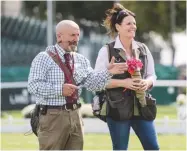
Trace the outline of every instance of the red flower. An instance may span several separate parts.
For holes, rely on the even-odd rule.
[[[135,71],[136,70],[139,68],[140,69],[142,69],[143,65],[143,63],[141,62],[142,61],[134,58],[131,59],[128,59],[127,62],[128,68],[128,72],[132,75]],[[125,92],[127,89],[126,88],[122,91]]]
[[[140,69],[142,69],[143,65],[143,63],[141,62],[142,61],[134,58],[130,59],[128,59],[127,62],[128,68],[128,72],[131,74],[133,74],[135,71],[136,70],[139,68]]]

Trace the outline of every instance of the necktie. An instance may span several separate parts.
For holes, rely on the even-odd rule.
[[[65,62],[66,65],[72,75],[73,75],[73,68],[71,66],[71,55],[69,53],[65,53],[67,54],[64,54]],[[73,96],[67,97],[66,96],[67,101],[66,99],[67,103],[75,103],[77,100],[78,95],[78,91],[76,89],[75,92],[71,95]],[[72,83],[71,79],[70,81],[65,81],[67,82],[72,84]]]
[[[65,63],[71,74],[72,74],[73,70],[72,72],[72,68],[70,64],[71,59],[71,55],[68,53],[66,53],[65,55],[64,53]]]

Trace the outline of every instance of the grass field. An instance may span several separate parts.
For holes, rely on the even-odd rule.
[[[158,105],[157,108],[157,119],[162,119],[166,116],[167,116],[171,119],[176,119],[177,117],[177,111],[175,106],[173,105],[161,106],[163,105]],[[11,111],[4,111],[2,112],[4,116],[1,118],[8,118],[7,114],[8,115],[10,115],[14,118],[23,118],[23,116],[21,114],[20,110],[15,110]]]
[[[38,143],[37,139],[34,134],[27,136],[23,135],[25,134],[17,133],[12,134],[8,133],[2,133],[1,136],[1,150],[34,150],[38,149]],[[109,134],[94,134],[88,133],[90,134],[85,134],[85,137],[84,150],[111,150],[112,146]],[[186,150],[186,136],[184,135],[175,135],[169,134],[171,135],[158,135],[158,139],[160,146],[161,150]],[[158,106],[158,110],[157,119],[162,119],[166,116],[167,116],[171,119],[176,119],[177,117],[176,107],[174,106]],[[143,150],[141,145],[136,135],[132,135],[130,136],[129,145],[129,149],[132,150]],[[6,115],[10,115],[14,118],[23,118],[20,111],[6,111],[6,113],[4,117],[1,118],[8,118],[8,116]]]
[[[23,136],[25,135],[20,133],[16,134],[8,134],[10,133],[4,134],[5,133],[1,134],[1,150],[34,150],[38,149],[38,146],[37,137],[34,136],[36,135]],[[109,134],[85,134],[85,137],[84,150],[111,150],[112,148],[112,146]],[[160,149],[163,150],[186,150],[186,136],[182,135],[158,135],[158,140],[160,145]],[[132,150],[143,150],[141,145],[138,139],[135,135],[131,135],[130,138],[129,145],[129,149]]]

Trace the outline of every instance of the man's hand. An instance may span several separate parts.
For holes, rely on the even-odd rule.
[[[128,67],[126,63],[114,63],[115,61],[115,57],[113,56],[109,65],[107,69],[108,69],[108,71],[112,74],[121,74],[125,72],[126,70],[127,72]]]
[[[78,89],[78,87],[72,84],[69,84],[66,83],[64,84],[63,85],[62,95],[65,96],[71,96],[73,94],[76,89]]]

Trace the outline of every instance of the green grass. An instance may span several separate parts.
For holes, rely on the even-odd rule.
[[[38,149],[38,144],[37,139],[34,135],[24,136],[24,134],[18,133],[11,134],[9,133],[2,133],[1,136],[1,149],[4,150],[18,150],[22,149],[23,150],[34,150]],[[109,134],[85,134],[85,137],[84,150],[111,150],[112,146]],[[186,150],[186,136],[184,135],[173,135],[169,134],[171,135],[158,135],[158,139],[160,146],[161,150]],[[158,105],[158,110],[157,119],[162,119],[166,116],[167,116],[171,119],[175,119],[177,118],[177,114],[176,107],[174,106],[162,106]],[[132,135],[130,136],[129,145],[129,149],[132,150],[142,150],[142,147],[136,135]],[[6,111],[6,115],[2,118],[8,118],[7,114],[11,115],[14,118],[23,118],[21,114],[20,110],[18,111]]]
[[[1,118],[5,119],[8,118],[9,115],[13,117],[14,118],[20,118],[18,119],[23,118],[22,113],[21,115],[21,110],[12,110],[10,111],[2,111],[1,116]]]
[[[166,116],[167,116],[171,119],[177,119],[177,110],[176,106],[172,105],[157,105],[157,119],[162,119]]]
[[[35,135],[24,136],[24,134],[18,133],[11,134],[9,133],[2,133],[1,136],[1,150],[34,150],[38,149],[38,144],[37,137],[35,137]],[[112,146],[109,134],[94,134],[88,133],[90,134],[85,134],[84,150],[111,150],[112,148]],[[186,140],[186,136],[184,135],[158,135],[158,140],[160,145],[160,149],[163,150],[186,150],[186,146],[185,144]],[[143,150],[141,145],[138,139],[135,135],[131,135],[130,137],[129,144],[129,150]]]
[[[166,116],[167,116],[171,119],[176,119],[177,117],[177,111],[175,106],[173,105],[169,105],[161,106],[163,105],[158,105],[157,108],[157,119],[162,119]],[[10,115],[14,118],[23,118],[23,117],[20,110],[14,110],[12,111],[4,111],[2,112],[3,116],[2,118],[5,119],[3,118],[8,118],[7,114],[8,115]]]

